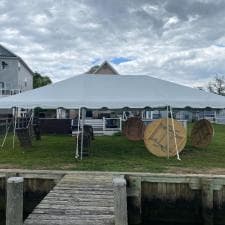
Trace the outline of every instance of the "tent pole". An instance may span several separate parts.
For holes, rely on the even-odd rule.
[[[34,131],[33,133],[33,129],[34,115],[34,109],[31,109],[31,118],[30,127],[29,131],[32,137],[33,137]]]
[[[77,131],[77,138],[76,147],[75,158],[78,159],[79,157],[79,140],[80,126],[80,109],[79,107],[78,116]]]
[[[169,114],[168,106],[167,107],[167,157],[169,160],[169,121],[168,112]]]
[[[34,109],[32,109],[32,119],[31,124],[33,124],[34,120]]]
[[[83,158],[83,149],[84,135],[84,130],[85,116],[86,111],[83,107],[82,110],[81,116],[82,118],[81,117],[82,122],[82,126],[81,141],[81,161]]]
[[[13,150],[15,147],[15,136],[16,132],[17,118],[17,112],[18,110],[16,106],[14,109],[14,124],[13,137]]]
[[[175,145],[177,158],[179,160],[181,160],[179,154],[178,150],[177,141],[175,129],[173,116],[172,112],[172,108],[170,105],[170,111],[171,115],[172,125],[174,136]]]

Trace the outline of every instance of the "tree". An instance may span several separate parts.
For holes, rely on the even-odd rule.
[[[51,79],[47,76],[43,76],[40,74],[36,72],[35,71],[33,78],[33,87],[34,89],[40,87],[47,85],[52,83]]]
[[[33,87],[34,89],[37,88],[47,85],[52,83],[51,79],[47,76],[42,76],[40,73],[36,72],[35,71],[33,78]],[[49,112],[54,112],[53,110],[37,108],[35,108],[35,113],[34,111],[35,117],[43,117]]]
[[[207,87],[209,91],[216,94],[225,96],[225,77],[223,76],[215,75],[217,76],[215,76],[213,81],[209,82]]]

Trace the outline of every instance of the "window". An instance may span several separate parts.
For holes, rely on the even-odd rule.
[[[20,70],[21,66],[20,62],[18,62],[18,70]]]
[[[24,86],[27,87],[27,78],[25,78],[24,82]]]
[[[0,82],[0,89],[3,89],[5,85],[4,86],[4,82]]]
[[[4,60],[3,62],[2,60],[1,65],[2,70],[6,69],[8,66],[8,65]]]

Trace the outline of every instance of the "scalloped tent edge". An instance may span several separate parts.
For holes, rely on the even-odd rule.
[[[54,109],[58,108],[73,109],[85,108],[90,109],[100,109],[104,108],[111,109],[122,109],[127,108],[131,109],[158,108],[163,108],[167,106],[181,109],[185,108],[200,109],[206,108],[221,109],[225,109],[225,97],[203,91],[145,75],[125,75],[113,76],[86,74],[81,74],[62,81],[39,88],[24,92],[13,96],[5,97],[0,99],[0,109],[7,109],[15,107],[28,109],[32,109],[38,107],[48,109]]]

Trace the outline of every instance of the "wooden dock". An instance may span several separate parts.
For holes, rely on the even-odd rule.
[[[111,225],[115,224],[114,211],[114,200],[112,179],[113,179],[112,175],[102,175],[80,174],[66,174],[61,180],[46,196],[27,218],[24,223],[24,225],[69,225]]]

